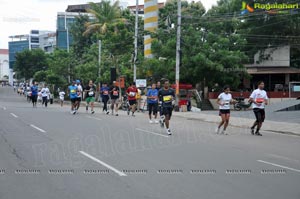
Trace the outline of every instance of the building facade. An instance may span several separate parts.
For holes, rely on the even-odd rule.
[[[7,79],[4,77],[9,77],[9,62],[8,49],[0,49],[0,79]]]

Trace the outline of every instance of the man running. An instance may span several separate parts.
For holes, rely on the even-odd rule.
[[[175,98],[175,94],[174,90],[169,87],[169,82],[167,79],[164,83],[164,87],[161,89],[160,89],[158,94],[159,100],[161,104],[161,108],[162,114],[164,117],[161,122],[163,128],[163,124],[165,123],[167,134],[170,135],[172,134],[170,129],[169,126],[170,120],[172,115],[173,107],[173,103]]]
[[[91,105],[91,114],[94,114],[95,113],[94,110],[95,94],[96,90],[96,86],[94,85],[92,80],[90,80],[88,85],[85,87],[86,99],[86,111],[88,111],[88,106]]]
[[[111,104],[112,116],[114,113],[114,109],[117,117],[118,115],[119,103],[119,99],[120,93],[119,88],[120,87],[116,86],[116,81],[114,81],[113,84],[112,88],[110,89],[111,99]]]
[[[71,114],[76,114],[76,110],[77,96],[77,89],[76,82],[74,81],[72,81],[72,85],[69,86],[69,94],[71,102]]]
[[[229,123],[230,115],[230,104],[234,103],[235,102],[232,98],[232,96],[230,92],[230,88],[229,86],[225,86],[222,93],[218,96],[217,103],[219,106],[219,115],[220,115],[222,120],[219,125],[216,129],[216,133],[219,134],[220,130],[220,128],[224,125],[223,129],[221,133],[222,134],[228,135],[226,132],[227,127]]]
[[[129,115],[131,110],[132,114],[133,117],[136,110],[136,103],[137,105],[136,97],[138,90],[137,90],[135,82],[133,82],[129,88],[128,88],[126,92],[128,97],[129,105],[130,105],[127,111],[128,116]]]
[[[49,88],[48,89],[47,84],[45,84],[41,91],[42,95],[42,105],[46,105],[44,106],[47,107],[48,101],[48,97],[50,93]]]
[[[156,89],[156,85],[154,82],[152,85],[152,88],[148,90],[147,95],[148,102],[149,118],[149,123],[151,124],[153,123],[152,118],[152,112],[155,118],[155,123],[158,123],[157,117],[158,101],[158,90]]]
[[[77,95],[76,102],[77,100],[76,105],[76,110],[77,110],[79,109],[82,98],[82,96],[83,88],[82,88],[80,80],[76,80],[77,91]]]
[[[250,102],[254,103],[252,104],[254,115],[255,113],[256,120],[251,128],[251,134],[254,135],[262,136],[262,134],[258,131],[260,130],[265,119],[265,105],[269,104],[268,103],[268,97],[266,92],[264,89],[264,83],[263,81],[259,81],[258,84],[258,88],[251,93],[249,101]],[[255,128],[257,126],[256,130],[255,132]]]
[[[104,104],[103,107],[103,113],[105,110],[106,114],[109,114],[108,107],[107,109],[107,104],[109,100],[109,90],[110,90],[108,86],[107,87],[107,83],[103,83],[102,88],[101,86],[100,92],[103,104]]]
[[[65,92],[62,90],[59,92],[60,103],[61,107],[63,107],[64,101]]]
[[[38,87],[37,82],[33,82],[35,83],[31,86],[31,96],[33,107],[37,107],[36,106],[38,95]]]

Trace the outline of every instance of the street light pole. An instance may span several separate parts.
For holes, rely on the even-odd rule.
[[[179,87],[180,75],[179,77],[180,71],[180,52],[181,46],[180,48],[181,32],[181,0],[179,0],[177,1],[178,7],[178,11],[177,18],[178,16],[177,33],[176,50],[176,78],[175,76],[176,82],[176,106],[179,107]]]
[[[101,85],[100,83],[101,69],[101,49],[102,45],[101,47],[102,44],[100,39],[98,42],[99,46],[98,47],[98,73],[99,85],[99,89]]]
[[[134,76],[133,80],[135,83],[136,79],[136,63],[138,52],[138,14],[139,0],[136,0],[136,11],[135,15],[136,13],[135,18],[135,34],[134,38],[135,36],[134,43]]]

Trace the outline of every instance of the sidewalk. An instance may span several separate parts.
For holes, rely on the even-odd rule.
[[[268,131],[285,134],[298,135],[300,136],[300,124],[296,123],[278,122],[274,121],[266,120],[263,125],[262,130],[264,131]],[[173,112],[173,116],[185,118],[192,120],[197,120],[214,123],[219,123],[221,118],[217,115],[210,114],[198,112]],[[250,130],[250,127],[253,123],[255,119],[253,114],[253,119],[237,117],[232,117],[231,116],[229,125],[231,126],[243,128],[249,128]]]

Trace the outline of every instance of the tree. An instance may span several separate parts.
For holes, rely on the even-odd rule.
[[[99,3],[90,3],[91,8],[87,10],[89,14],[90,12],[95,18],[95,19],[85,24],[86,30],[83,35],[87,35],[93,33],[99,33],[104,34],[106,33],[109,26],[114,26],[120,22],[125,22],[125,19],[121,18],[121,11],[119,7],[119,3],[117,0],[112,6],[110,1],[103,0]]]
[[[46,70],[48,67],[47,56],[43,50],[39,49],[35,49],[31,50],[25,50],[16,54],[16,62],[14,66],[14,70],[18,75],[18,77],[28,79],[32,78],[34,76],[35,72],[42,70]]]

